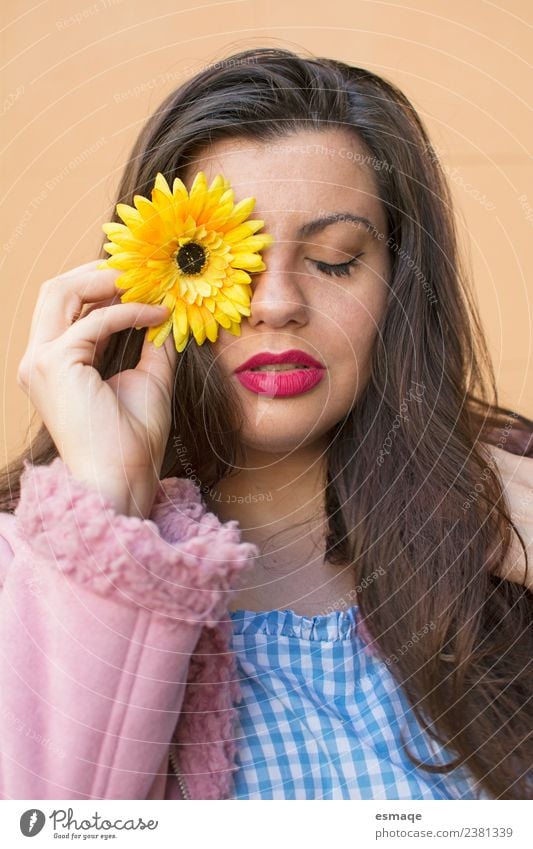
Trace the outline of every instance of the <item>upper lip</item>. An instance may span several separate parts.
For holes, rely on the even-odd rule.
[[[237,373],[247,369],[263,365],[289,363],[304,365],[320,368],[325,368],[325,366],[310,355],[303,351],[295,349],[291,349],[280,353],[272,353],[267,351],[258,353],[240,365],[235,371]]]

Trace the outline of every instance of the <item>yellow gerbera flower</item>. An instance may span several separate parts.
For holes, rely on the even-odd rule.
[[[261,219],[247,220],[255,204],[255,197],[247,198],[234,205],[234,193],[226,179],[219,173],[208,188],[205,172],[199,171],[195,177],[189,194],[180,178],[174,179],[172,192],[163,174],[158,173],[151,193],[152,201],[138,194],[134,198],[134,207],[124,204],[117,204],[117,214],[124,223],[105,223],[102,228],[110,240],[104,247],[110,255],[99,267],[120,269],[123,273],[116,279],[116,287],[127,290],[121,296],[121,302],[140,302],[168,306],[171,311],[164,322],[147,330],[147,338],[160,348],[172,329],[177,352],[184,351],[191,330],[199,346],[208,338],[212,342],[216,341],[220,325],[239,337],[241,317],[250,315],[251,279],[249,272],[263,271],[266,267],[259,252],[272,243],[273,237],[267,234],[255,235],[265,224]]]

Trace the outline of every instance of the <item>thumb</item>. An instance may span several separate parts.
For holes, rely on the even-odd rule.
[[[172,317],[167,319],[170,323],[170,331],[164,343],[160,347],[156,347],[153,342],[148,340],[148,329],[146,333],[141,352],[141,356],[137,367],[138,369],[159,379],[167,388],[170,396],[172,394],[174,383],[174,378],[178,356],[172,331]]]

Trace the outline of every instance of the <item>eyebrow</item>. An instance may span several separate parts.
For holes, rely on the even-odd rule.
[[[310,236],[319,231],[333,224],[340,222],[348,222],[364,224],[374,237],[377,237],[379,231],[375,225],[366,217],[347,212],[341,212],[337,213],[328,213],[324,216],[306,223],[299,228],[296,234],[298,238],[302,238]]]

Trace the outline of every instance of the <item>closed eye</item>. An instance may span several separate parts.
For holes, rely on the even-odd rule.
[[[350,276],[351,268],[360,265],[360,258],[364,255],[362,253],[346,262],[332,265],[319,261],[311,260],[316,266],[318,270],[330,276]]]

